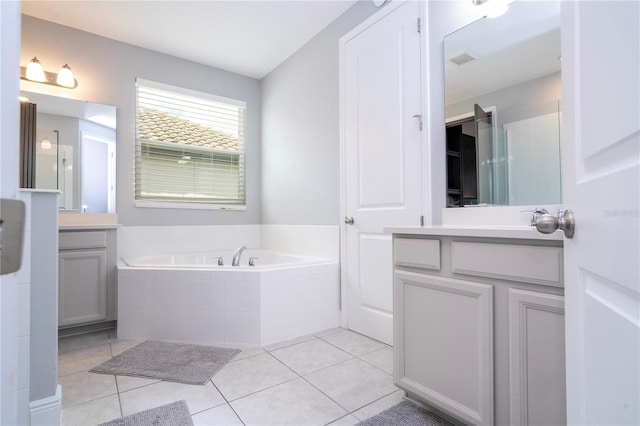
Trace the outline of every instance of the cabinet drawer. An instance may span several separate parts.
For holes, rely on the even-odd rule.
[[[563,287],[562,255],[562,248],[557,247],[464,242],[452,241],[451,252],[452,272],[462,274],[494,278]]]
[[[107,243],[106,231],[87,231],[79,232],[69,231],[67,232],[60,232],[59,237],[59,249],[63,250],[66,249],[75,249],[98,248],[106,247]]]
[[[415,267],[436,270],[440,270],[440,240],[420,239],[396,238],[394,246],[395,260],[395,265],[402,266]]]

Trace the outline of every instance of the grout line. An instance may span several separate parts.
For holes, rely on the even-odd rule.
[[[215,383],[214,383],[212,378],[211,377],[210,381],[216,390],[217,390],[224,400],[226,404],[233,412],[236,416],[241,422],[242,424],[246,426],[246,424],[227,399],[222,392]]]

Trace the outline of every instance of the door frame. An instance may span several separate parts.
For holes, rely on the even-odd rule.
[[[346,71],[344,67],[345,59],[345,49],[346,43],[394,11],[399,7],[411,0],[397,0],[387,3],[378,11],[348,32],[339,39],[339,128],[340,150],[340,214],[339,221],[340,281],[340,310],[339,325],[346,328],[348,317],[347,312],[348,304],[347,269],[345,227],[344,219],[347,215],[346,176],[347,171],[346,158],[346,124],[343,118],[346,110],[346,89],[344,84]],[[423,185],[422,198],[422,215],[429,215],[427,207],[429,203],[428,196],[428,184],[425,179],[428,175],[427,170],[428,164],[424,161],[427,151],[427,142],[426,132],[422,131],[421,135],[422,155],[422,168],[421,172]],[[424,123],[425,108],[426,78],[424,78],[424,48],[420,47],[421,84],[419,89],[421,94],[422,119]],[[425,46],[426,18],[426,9],[423,2],[419,2],[419,17],[421,21],[420,41],[421,46]]]

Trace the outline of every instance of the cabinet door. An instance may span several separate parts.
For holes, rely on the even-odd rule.
[[[59,327],[106,320],[107,316],[106,283],[106,270],[107,254],[106,250],[89,250],[85,251],[60,251],[59,256],[59,315]]]
[[[510,425],[566,425],[564,309],[564,300],[563,296],[513,289],[509,289],[509,349],[510,405]]]
[[[469,424],[493,425],[493,286],[484,284],[401,271],[396,271],[394,301],[395,342],[394,349],[395,380],[397,385],[423,399],[433,406],[450,414]]]

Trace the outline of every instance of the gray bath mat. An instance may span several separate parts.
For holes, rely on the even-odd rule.
[[[412,403],[407,401],[402,401],[396,405],[382,412],[375,416],[358,423],[357,426],[395,426],[399,425],[408,426],[453,426],[453,424],[433,414],[432,414]]]
[[[182,400],[168,404],[116,419],[109,422],[103,423],[98,426],[164,426],[194,426],[186,401]]]
[[[90,372],[105,374],[134,376],[164,380],[188,384],[205,384],[215,373],[241,351],[231,348],[223,348],[201,345],[173,343],[157,341],[146,341],[117,355],[110,360],[90,370]]]

